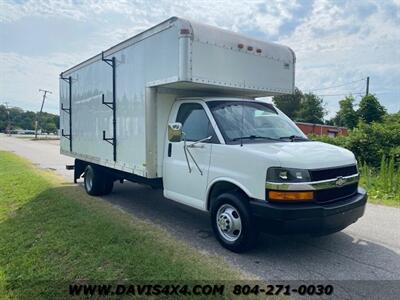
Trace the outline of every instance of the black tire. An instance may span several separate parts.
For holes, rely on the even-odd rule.
[[[238,193],[224,193],[217,197],[211,207],[211,222],[215,236],[222,246],[231,251],[238,253],[247,251],[255,247],[259,233],[255,221],[252,217],[246,197]],[[218,224],[217,217],[218,213],[220,218],[225,219],[221,222],[231,219],[226,219],[226,212],[225,208],[231,209],[229,207],[235,208],[230,216],[236,219],[239,218],[241,222],[241,229],[239,234],[236,229],[232,232],[233,240],[229,240],[225,237],[229,232],[221,233],[224,232]],[[234,236],[236,231],[236,237]],[[219,213],[219,211],[224,213]]]
[[[98,166],[92,165],[88,165],[85,170],[84,179],[84,185],[86,192],[90,195],[94,196],[98,196],[108,194],[112,191],[113,185],[113,181],[107,178],[105,172]]]
[[[104,184],[104,188],[103,195],[107,195],[111,193],[113,189],[114,180],[112,178],[105,176],[104,181],[105,181]]]

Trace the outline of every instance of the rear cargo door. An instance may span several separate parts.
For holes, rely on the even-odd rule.
[[[216,137],[207,115],[201,103],[195,102],[184,102],[179,105],[174,122],[182,122],[182,128],[186,138],[186,148],[184,140],[183,142],[168,143],[167,149],[164,160],[164,174],[163,178],[164,186],[164,193],[165,197],[200,209],[204,209],[204,202],[206,189],[208,181],[208,174],[212,144]],[[198,143],[192,146],[190,145],[209,136],[213,137],[210,141]]]

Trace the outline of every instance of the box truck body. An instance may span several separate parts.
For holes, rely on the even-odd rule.
[[[172,104],[177,97],[203,95],[221,95],[254,97],[292,93],[294,86],[294,53],[287,47],[249,39],[227,31],[177,18],[172,18],[62,73],[60,81],[60,95],[61,107],[60,120],[65,137],[61,139],[61,153],[149,178],[162,177],[162,159],[168,115]],[[105,61],[101,58],[108,59],[115,58],[115,74],[113,79],[112,61]],[[115,142],[113,139],[113,108],[115,112]],[[113,81],[115,81],[115,107],[113,103]],[[103,140],[103,130],[106,137],[112,140]],[[69,98],[71,89],[71,108]],[[114,156],[114,141],[115,143],[115,161]],[[111,103],[106,105],[101,102]]]
[[[84,186],[89,195],[105,195],[112,191],[114,182],[128,180],[162,188],[166,198],[209,212],[214,233],[221,244],[232,251],[241,252],[255,245],[257,234],[260,230],[275,233],[302,233],[325,234],[338,231],[353,223],[363,215],[367,198],[366,192],[358,186],[359,173],[354,155],[348,150],[322,143],[310,141],[290,119],[274,106],[255,98],[294,93],[295,67],[295,54],[290,48],[245,37],[229,31],[173,17],[67,70],[60,75],[60,101],[61,153],[75,158],[74,181],[84,176]]]

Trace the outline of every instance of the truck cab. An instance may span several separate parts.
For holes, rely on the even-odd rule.
[[[359,177],[356,159],[350,151],[336,146],[309,140],[288,117],[271,104],[251,99],[229,98],[214,98],[186,98],[176,101],[172,107],[165,142],[163,177],[164,196],[187,205],[210,212],[213,229],[217,238],[224,247],[237,252],[245,250],[254,245],[259,231],[266,231],[272,233],[300,233],[325,234],[339,231],[351,224],[363,215],[367,197],[365,191],[358,186]]]

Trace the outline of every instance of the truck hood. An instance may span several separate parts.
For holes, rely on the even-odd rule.
[[[279,160],[281,167],[296,168],[309,169],[328,168],[332,167],[352,164],[357,163],[354,154],[349,150],[336,146],[320,142],[278,142],[276,143],[264,143],[244,144],[243,149],[251,152],[255,152],[260,155],[264,155],[269,157],[274,156]]]

